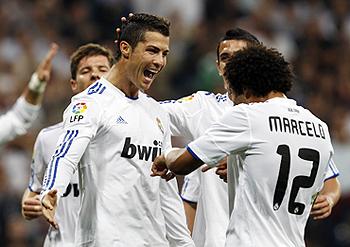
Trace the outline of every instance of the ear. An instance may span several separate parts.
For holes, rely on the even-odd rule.
[[[220,69],[219,65],[219,61],[217,59],[216,62],[216,66],[219,76],[223,76],[223,73]]]
[[[131,46],[125,41],[121,41],[119,46],[122,56],[127,59],[129,58],[131,51]]]
[[[78,84],[76,80],[72,79],[70,79],[70,82],[71,88],[74,93],[78,91]]]

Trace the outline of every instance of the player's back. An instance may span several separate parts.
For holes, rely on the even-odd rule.
[[[247,121],[245,121],[250,141],[245,149],[238,152],[239,163],[241,170],[233,213],[229,225],[226,246],[304,246],[304,229],[314,200],[323,183],[327,165],[333,153],[327,126],[320,120],[304,108],[296,105],[295,101],[285,98],[274,98],[265,102],[236,106]]]

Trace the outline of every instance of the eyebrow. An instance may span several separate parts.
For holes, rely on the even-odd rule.
[[[153,45],[148,45],[147,48],[152,48],[158,51],[160,51],[162,50],[158,47]],[[169,49],[164,50],[166,51],[162,51],[165,52],[169,53]]]

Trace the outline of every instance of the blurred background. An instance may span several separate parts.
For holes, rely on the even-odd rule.
[[[5,112],[15,101],[27,83],[32,73],[49,48],[49,44],[53,41],[60,45],[59,54],[55,57],[52,79],[53,83],[49,85],[41,115],[35,126],[26,136],[18,138],[0,149],[0,247],[41,246],[47,229],[47,224],[42,220],[25,221],[20,215],[20,203],[22,194],[28,183],[32,148],[37,133],[42,128],[61,121],[63,111],[69,103],[71,95],[69,84],[69,55],[80,45],[90,42],[97,42],[114,50],[115,28],[120,26],[120,18],[131,12],[144,12],[166,16],[171,20],[171,50],[165,70],[148,93],[158,100],[182,97],[198,90],[222,91],[222,82],[216,71],[215,64],[217,42],[227,29],[238,27],[244,28],[256,35],[265,45],[277,48],[292,63],[298,79],[289,96],[296,99],[298,103],[307,107],[329,125],[335,150],[335,160],[341,174],[339,178],[342,184],[342,199],[335,208],[331,217],[322,221],[310,220],[307,228],[306,239],[307,247],[341,247],[350,246],[350,168],[348,164],[350,160],[350,1],[346,0],[141,0],[92,0],[88,1],[54,0],[0,0],[0,111]]]

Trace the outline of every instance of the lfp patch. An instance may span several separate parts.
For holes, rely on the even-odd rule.
[[[181,98],[176,101],[180,103],[191,101],[192,101],[194,97],[193,93],[192,95]]]
[[[78,102],[80,103],[75,104],[72,109],[72,112],[77,115],[79,114],[83,114],[87,109],[87,107],[86,103],[82,102]]]

